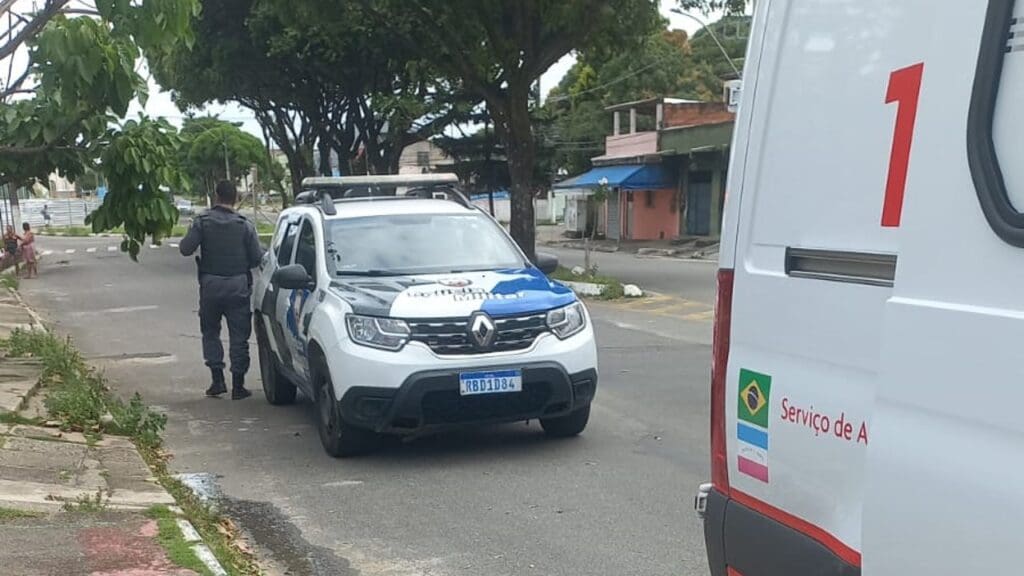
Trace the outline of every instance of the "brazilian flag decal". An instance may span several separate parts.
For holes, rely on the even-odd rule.
[[[738,419],[767,429],[771,386],[771,376],[745,369],[741,369],[739,382]]]

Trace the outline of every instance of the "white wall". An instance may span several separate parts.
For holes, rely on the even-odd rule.
[[[34,228],[43,227],[44,221],[41,212],[44,205],[48,207],[48,211],[51,217],[51,226],[55,227],[78,226],[83,226],[85,217],[99,206],[101,202],[97,199],[29,199],[19,201],[20,213],[20,222],[11,222],[10,207],[8,202],[0,202],[0,217],[4,225],[14,225],[16,229],[20,231],[22,222],[29,222]]]
[[[565,197],[558,196],[551,199],[534,199],[535,221],[559,221],[563,219],[565,207]],[[494,199],[494,217],[502,222],[509,222],[511,218],[510,201],[507,199]],[[489,201],[486,197],[481,199],[475,200],[472,203],[484,210],[489,212]]]

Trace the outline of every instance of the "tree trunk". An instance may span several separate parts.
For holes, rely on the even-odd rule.
[[[17,233],[21,233],[21,226],[23,221],[21,215],[20,200],[18,196],[17,189],[12,185],[10,188],[10,193],[9,197],[10,201],[10,205],[11,221]]]
[[[292,194],[293,198],[300,193],[302,180],[305,176],[305,167],[301,157],[303,155],[301,150],[286,151],[286,157],[289,168],[290,177],[292,186]],[[284,198],[285,194],[282,194],[283,200],[282,199],[283,206],[287,206],[288,202]]]
[[[321,139],[318,150],[319,156],[319,174],[322,176],[332,176],[331,163],[331,149],[325,140]]]
[[[509,106],[505,114],[501,114],[503,122],[495,119],[495,125],[504,124],[502,134],[507,153],[510,182],[510,203],[511,211],[510,232],[513,238],[531,261],[535,261],[535,228],[532,184],[535,156],[534,144],[529,112],[529,86],[521,88],[510,85]]]

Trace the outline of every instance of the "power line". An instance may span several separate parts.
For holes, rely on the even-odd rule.
[[[550,96],[545,100],[548,102],[559,102],[602,89],[634,77],[647,70],[661,63],[668,58],[668,56],[655,60],[655,61],[630,73],[624,75],[603,84],[571,94],[560,96]]]

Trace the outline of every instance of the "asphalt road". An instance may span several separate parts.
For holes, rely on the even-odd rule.
[[[716,294],[716,282],[717,264],[713,262],[699,261],[659,257],[640,257],[633,254],[592,252],[591,262],[597,264],[599,272],[616,278],[622,282],[636,284],[644,290],[667,294],[710,305],[714,305]],[[537,249],[542,252],[552,253],[558,256],[561,264],[566,267],[583,266],[585,258],[582,250],[544,246]]]
[[[166,437],[174,471],[196,475],[226,512],[251,534],[263,554],[272,559],[278,573],[294,575],[478,576],[483,575],[706,575],[701,527],[691,508],[695,486],[708,478],[707,425],[709,350],[706,326],[681,326],[686,321],[604,303],[592,306],[599,338],[601,382],[589,427],[581,437],[562,441],[547,441],[535,422],[421,438],[360,459],[336,460],[325,456],[317,440],[311,403],[281,408],[270,407],[259,395],[242,402],[203,399],[208,374],[201,362],[194,265],[170,246],[144,250],[139,265],[109,248],[117,239],[40,239],[41,278],[22,282],[22,293],[57,329],[71,335],[84,354],[102,368],[120,394],[138,393],[170,416]],[[664,263],[640,260],[629,265],[656,279]]]

